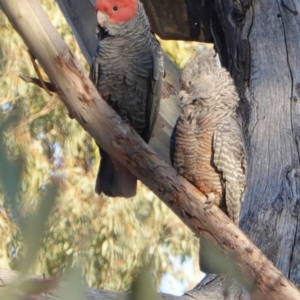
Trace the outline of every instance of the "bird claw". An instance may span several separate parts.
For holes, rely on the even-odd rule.
[[[207,198],[205,202],[205,206],[206,206],[204,209],[205,211],[209,209],[214,205],[215,199],[215,194],[213,193],[209,193],[208,195],[207,193]]]

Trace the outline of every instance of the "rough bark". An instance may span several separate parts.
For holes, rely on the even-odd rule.
[[[209,2],[203,1],[180,0],[176,0],[175,5],[173,0],[141,0],[143,3],[152,26],[152,30],[161,37],[165,39],[194,40],[205,41],[212,40],[209,25],[210,27],[210,13]],[[90,17],[89,10],[93,9],[93,5],[97,0],[87,0],[82,3],[71,3],[71,1],[58,0],[59,5],[71,8],[81,7],[82,17],[89,23],[94,21],[84,17],[86,16]],[[82,28],[84,28],[85,24],[81,24]]]
[[[189,40],[212,41],[209,27],[210,17],[210,11],[208,2],[204,1],[200,3],[196,1],[178,0],[176,2],[176,6],[172,0],[154,0],[150,1],[146,0],[141,0],[144,5],[152,26],[153,31],[162,38],[167,39]]]
[[[222,23],[224,38],[217,48],[227,49],[222,58],[233,75],[244,104],[243,110],[248,148],[248,193],[244,203],[240,225],[242,229],[279,269],[299,287],[300,283],[300,263],[299,252],[300,248],[299,223],[299,131],[300,125],[299,86],[299,63],[300,1],[241,1],[215,0],[216,10],[218,14],[218,21]]]
[[[63,42],[46,17],[36,0],[19,1],[13,0],[1,1],[4,9],[13,25],[23,38],[30,50],[43,66],[51,81],[60,91],[60,96],[70,112],[107,152],[121,161],[165,202],[198,236],[203,236],[215,245],[219,245],[222,251],[235,262],[236,266],[231,272],[247,289],[251,291],[256,299],[299,299],[300,295],[297,289],[288,281],[281,274],[243,234],[240,230],[235,227],[224,214],[215,207],[206,209],[204,196],[181,177],[176,176],[175,172],[163,161],[157,158],[156,154],[146,145],[142,141],[136,133],[122,123],[120,119],[106,104],[99,96],[81,67]],[[258,193],[248,193],[252,196],[251,200],[262,199]],[[273,173],[267,175],[274,177],[280,175]],[[261,169],[266,169],[265,164]],[[260,159],[266,159],[265,155]],[[254,212],[248,208],[247,211]],[[278,129],[278,124],[274,127]],[[258,83],[255,88],[259,87]]]

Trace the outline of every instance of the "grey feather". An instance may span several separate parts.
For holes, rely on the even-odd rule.
[[[236,111],[239,99],[232,79],[226,69],[217,67],[213,50],[204,49],[197,52],[195,58],[187,64],[181,75],[180,83],[181,87],[180,94],[182,110],[172,134],[170,146],[170,154],[172,163],[177,172],[183,176],[208,197],[214,196],[214,204],[219,206],[238,226],[241,205],[246,189],[246,175],[247,169],[246,154],[240,119]],[[204,240],[200,239],[200,269],[207,273],[224,273],[224,265],[217,258],[224,259],[221,253]]]
[[[159,106],[163,81],[163,58],[161,49],[159,44],[150,30],[149,23],[144,11],[142,4],[138,1],[138,10],[137,14],[133,19],[126,23],[111,23],[106,26],[107,33],[99,35],[99,44],[90,71],[90,77],[104,100],[120,115],[124,122],[130,125],[138,132],[145,142],[149,142],[159,110]],[[129,197],[134,196],[136,189],[136,179],[127,169],[119,167],[121,164],[115,161],[104,154],[102,160],[97,179],[96,190],[97,193],[104,193],[110,196],[120,196]],[[105,159],[110,159],[112,163],[107,163]],[[127,191],[124,190],[121,186],[127,187]]]
[[[197,52],[195,57],[183,70],[180,81],[181,87],[180,95],[182,103],[182,111],[171,139],[171,159],[176,170],[206,195],[214,194],[215,198],[214,203],[224,210],[237,225],[239,218],[240,204],[243,200],[246,187],[246,170],[247,166],[243,135],[239,118],[236,112],[239,99],[232,79],[226,69],[217,67],[213,50],[204,49]]]

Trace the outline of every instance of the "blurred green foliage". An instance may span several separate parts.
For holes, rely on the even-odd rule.
[[[89,135],[76,122],[68,117],[66,109],[56,95],[50,96],[36,86],[23,82],[17,74],[36,76],[24,44],[1,11],[0,14],[0,119],[1,123],[0,168],[0,269],[27,269],[34,274],[59,275],[65,272],[69,267],[80,266],[84,277],[84,284],[94,288],[117,290],[128,290],[140,267],[146,265],[150,265],[158,286],[164,273],[169,273],[186,284],[192,279],[185,272],[176,270],[170,262],[169,257],[179,257],[182,261],[190,257],[197,260],[198,242],[191,232],[154,194],[140,183],[137,196],[131,199],[100,197],[94,193],[94,184],[99,161],[99,157],[96,145]],[[51,20],[71,49],[88,69],[72,34],[54,0],[41,1]],[[191,52],[181,42],[163,43],[167,50],[179,56],[173,57],[180,66]],[[18,111],[18,120],[6,126],[4,120],[11,118]],[[47,186],[54,181],[58,188],[47,192]],[[35,245],[40,245],[40,250],[36,253],[38,246],[29,248],[35,239]],[[24,266],[24,257],[32,263]],[[51,206],[52,199],[56,199],[55,205]],[[199,267],[195,260],[195,272]],[[35,255],[28,257],[30,251]]]
[[[171,40],[165,40],[159,39],[162,46],[164,50],[173,61],[182,69],[187,63],[187,62],[191,60],[195,54],[195,51],[198,46],[201,43],[197,42],[175,41]]]

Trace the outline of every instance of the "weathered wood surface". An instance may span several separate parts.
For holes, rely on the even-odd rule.
[[[153,32],[157,34],[164,39],[170,39],[185,40],[207,42],[212,42],[212,37],[210,29],[210,20],[213,12],[210,1],[202,1],[180,0],[172,1],[174,0],[140,0],[144,5],[145,9],[150,20]],[[96,20],[91,17],[94,12],[94,4],[96,0],[73,1],[63,0],[57,0],[58,4],[65,15],[70,17],[72,21],[76,20],[77,25],[69,23],[77,29],[73,28],[75,34],[81,38],[86,39],[89,41],[86,45],[86,50],[83,51],[85,55],[90,51],[89,46],[93,52],[94,50],[90,42],[92,37],[92,32],[87,33],[86,38],[80,34],[87,28],[95,28]]]
[[[222,60],[227,66],[234,78],[243,102],[242,112],[245,124],[245,131],[248,147],[248,191],[242,210],[241,228],[280,270],[300,288],[300,261],[299,200],[300,196],[299,171],[299,137],[300,119],[299,90],[300,74],[300,26],[300,1],[247,1],[215,0],[218,22],[221,22],[224,34],[223,38],[215,38],[218,43],[217,48],[223,51]],[[214,35],[221,35],[216,31]]]
[[[300,293],[263,255],[231,221],[216,207],[206,208],[205,197],[195,188],[181,177],[163,161],[159,159],[150,147],[146,145],[134,131],[123,123],[119,116],[103,101],[88,78],[83,69],[62,40],[36,0],[25,0],[21,3],[16,0],[3,0],[2,4],[6,13],[14,27],[22,37],[30,50],[43,67],[53,84],[55,84],[60,92],[60,96],[70,113],[96,140],[104,150],[124,164],[128,168],[163,200],[198,236],[203,236],[215,245],[219,245],[223,252],[235,262],[232,266],[231,274],[256,296],[274,299],[300,299]]]

